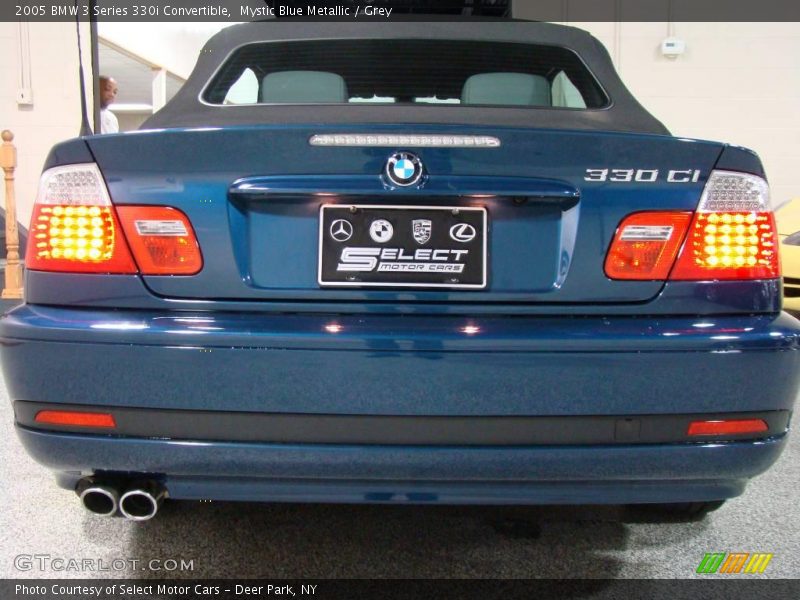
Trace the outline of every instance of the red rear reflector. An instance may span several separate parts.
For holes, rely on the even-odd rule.
[[[117,209],[125,234],[141,273],[145,275],[194,275],[202,269],[203,261],[198,242],[188,217],[176,208],[159,206],[118,206]]]
[[[771,279],[780,277],[777,231],[772,212],[700,212],[696,213],[685,244],[670,276],[670,280],[726,280]]]
[[[101,428],[115,428],[116,424],[113,415],[106,413],[44,410],[37,413],[34,422],[46,424],[65,425]]]
[[[688,432],[688,436],[713,436],[731,434],[737,434],[758,433],[768,431],[768,425],[763,419],[746,419],[744,420],[699,421],[694,421],[689,425]]]
[[[654,212],[635,213],[626,217],[618,227],[605,261],[605,273],[610,279],[627,280],[665,280],[673,264],[686,232],[692,216],[691,212]]]

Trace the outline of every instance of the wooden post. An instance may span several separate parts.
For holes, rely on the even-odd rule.
[[[2,292],[2,299],[17,299],[22,298],[23,287],[22,278],[22,267],[19,254],[19,239],[17,223],[14,181],[14,172],[17,165],[16,147],[12,144],[14,137],[12,132],[5,129],[2,133],[2,145],[0,145],[0,166],[4,170],[6,211],[5,213],[7,258],[5,272],[5,286]]]

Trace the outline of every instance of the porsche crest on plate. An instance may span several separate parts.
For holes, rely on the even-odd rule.
[[[413,236],[416,242],[422,245],[426,244],[430,240],[432,231],[432,221],[425,219],[417,219],[412,221],[412,230]]]

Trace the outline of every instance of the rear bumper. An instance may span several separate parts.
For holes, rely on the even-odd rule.
[[[83,472],[143,473],[161,480],[172,498],[259,501],[285,501],[531,504],[686,502],[724,499],[741,494],[748,479],[768,469],[785,447],[786,435],[756,442],[732,442],[721,444],[692,444],[556,447],[513,447],[493,448],[268,444],[193,442],[93,436],[34,431],[18,426],[20,440],[34,459],[59,472],[62,487],[73,488]]]
[[[513,317],[475,318],[453,316],[322,315],[71,309],[24,305],[0,318],[0,355],[11,400],[141,408],[307,414],[415,416],[547,416],[721,413],[791,410],[800,382],[800,322],[786,314],[718,317]]]
[[[428,421],[427,438],[387,440],[349,437],[347,432],[331,439],[227,439],[206,420],[197,435],[171,439],[155,426],[151,435],[140,429],[127,436],[42,431],[18,425],[24,446],[36,460],[61,473],[62,485],[72,485],[82,473],[102,471],[148,473],[164,480],[173,498],[273,500],[499,502],[635,502],[713,500],[740,494],[747,479],[767,469],[784,448],[785,427],[763,439],[700,443],[629,438],[572,440],[559,445],[548,438],[513,438],[465,443],[462,438],[445,438],[452,422],[466,418],[509,418],[524,426],[525,418],[602,419],[614,436],[619,419],[720,414],[790,412],[799,387],[798,322],[788,315],[681,318],[613,318],[303,315],[85,310],[24,305],[0,320],[0,353],[11,400],[98,408],[214,412],[334,418],[327,431],[336,431],[336,418],[367,417],[405,418],[404,431],[414,430],[413,418],[448,419],[440,440]]]

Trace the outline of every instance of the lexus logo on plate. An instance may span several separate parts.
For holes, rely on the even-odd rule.
[[[344,242],[350,239],[353,234],[353,227],[351,223],[344,219],[336,219],[331,225],[329,231],[332,238],[338,242]]]
[[[422,161],[415,154],[408,152],[397,152],[390,157],[387,162],[384,173],[387,178],[392,184],[405,187],[414,185],[419,183],[423,176],[424,172]]]
[[[476,237],[477,233],[476,229],[471,225],[467,223],[460,223],[451,227],[449,231],[450,237],[455,241],[465,243],[472,241]]]

